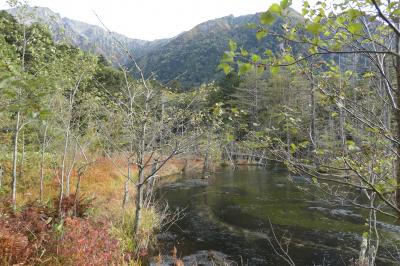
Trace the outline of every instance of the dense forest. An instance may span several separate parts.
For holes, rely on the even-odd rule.
[[[341,263],[347,265],[399,265],[400,169],[400,5],[397,1],[355,0],[304,3],[301,14],[291,8],[291,0],[283,0],[262,13],[237,18],[227,17],[204,23],[172,39],[149,42],[130,40],[107,29],[94,28],[60,17],[50,23],[48,13],[42,22],[34,8],[18,1],[9,1],[10,9],[0,13],[0,265],[246,265],[337,265]],[[175,196],[166,201],[159,195],[166,188],[185,197],[194,197],[199,186],[219,189],[200,191],[208,208],[220,208],[205,215],[189,204],[187,209],[173,208]],[[272,176],[279,175],[275,190],[295,203],[279,205],[279,198],[270,198],[264,203],[262,172]],[[270,252],[260,260],[244,249],[252,242],[263,243]],[[187,242],[194,230],[186,227],[191,215],[206,237],[212,232],[216,243],[198,236]],[[171,236],[175,225],[187,238],[167,244],[162,240]],[[257,171],[251,185],[235,175],[249,175]],[[74,35],[63,32],[60,22],[74,30]],[[217,182],[240,182],[241,189]],[[249,229],[252,223],[267,230],[254,232]],[[77,33],[79,27],[87,29],[85,38]],[[292,216],[305,210],[310,218]],[[102,42],[96,50],[88,40]],[[319,237],[303,241],[311,232]],[[207,252],[194,254],[198,245]],[[342,234],[330,239],[335,229]],[[225,247],[228,233],[233,241]],[[249,198],[251,193],[259,193],[257,199]],[[228,178],[218,180],[221,173],[227,174]],[[234,203],[232,218],[227,213]],[[292,205],[304,199],[304,205]],[[306,258],[299,254],[314,254]],[[263,202],[259,207],[255,200]]]

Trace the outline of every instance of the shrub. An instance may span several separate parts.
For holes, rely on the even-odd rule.
[[[24,235],[13,230],[7,221],[2,220],[0,223],[0,265],[12,265],[20,263],[24,263],[27,262],[29,257],[31,256],[32,250],[28,247],[29,243],[28,238]]]
[[[53,219],[48,214],[52,212],[48,208],[34,204],[30,204],[24,208],[24,210],[15,215],[10,212],[9,213],[7,208],[2,210],[3,218],[0,222],[0,256],[3,264],[32,264],[39,263],[45,252],[47,246],[51,240],[51,227],[50,223]]]
[[[53,265],[57,264],[64,265],[119,265],[123,263],[123,255],[118,240],[111,236],[108,231],[110,227],[107,223],[95,222],[86,219],[74,217],[68,217],[63,220],[59,220],[57,211],[53,208],[33,203],[26,206],[21,212],[14,214],[5,206],[0,211],[0,265],[13,265],[17,264],[26,265]],[[77,208],[80,215],[84,216],[89,205],[79,203]],[[71,213],[71,197],[67,197],[62,210],[68,210],[67,213]]]
[[[62,214],[63,212],[63,217],[67,216],[70,217],[74,216],[82,218],[87,217],[93,206],[93,202],[94,200],[95,199],[86,197],[83,195],[76,198],[75,194],[72,194],[68,196],[63,198],[61,208]],[[56,206],[59,206],[59,199],[58,197],[52,200],[56,202]]]
[[[108,232],[108,228],[106,224],[95,224],[90,222],[90,221],[78,218],[67,218],[63,225],[63,235],[61,240],[57,242],[57,246],[56,250],[61,262],[64,264],[81,265],[109,265],[118,263],[122,263],[122,254],[120,250],[118,241],[110,236]]]

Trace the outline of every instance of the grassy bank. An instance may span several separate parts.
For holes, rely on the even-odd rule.
[[[155,243],[154,234],[160,230],[166,217],[166,213],[158,208],[156,204],[150,204],[142,212],[143,216],[138,236],[134,236],[133,232],[135,187],[133,181],[129,185],[129,200],[123,210],[122,206],[126,169],[124,161],[118,158],[98,158],[87,169],[81,177],[79,195],[75,195],[76,186],[78,179],[76,171],[71,171],[71,195],[64,198],[62,204],[63,212],[62,216],[58,211],[58,198],[59,176],[57,169],[46,168],[45,172],[44,193],[44,200],[39,202],[39,168],[34,164],[27,163],[18,188],[18,208],[16,214],[12,211],[8,199],[10,191],[7,185],[11,181],[8,179],[10,167],[6,165],[1,196],[0,221],[0,265],[11,265],[15,264],[34,265],[140,265],[140,260],[148,254],[148,247]],[[194,171],[201,169],[202,161],[191,158],[177,158],[170,161],[160,172],[159,177],[180,173],[184,171]],[[26,162],[32,162],[35,156],[30,154],[26,158]],[[137,169],[132,167],[132,172],[134,177]]]

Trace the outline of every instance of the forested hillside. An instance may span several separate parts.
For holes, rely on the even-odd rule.
[[[255,34],[256,30],[250,27],[259,20],[259,14],[239,17],[230,16],[202,23],[191,30],[183,33],[177,36],[143,56],[139,60],[146,74],[154,73],[159,80],[165,83],[174,83],[178,86],[186,87],[214,81],[219,78],[217,67],[225,50],[227,49],[229,40],[233,39],[238,41],[243,48],[249,52],[262,53],[267,49],[278,52],[280,43],[270,38],[258,41]],[[282,31],[280,23],[277,23],[273,26],[276,31]]]
[[[20,10],[19,8],[10,9],[6,11],[12,15],[16,15],[15,18],[21,23],[29,25],[33,23],[40,23],[47,26],[51,32],[54,40],[61,43],[61,42],[73,45],[85,51],[95,53],[93,54],[102,55],[115,64],[126,64],[130,61],[126,56],[125,52],[118,46],[118,42],[120,42],[128,49],[137,56],[139,57],[143,55],[153,46],[163,42],[161,41],[163,40],[152,42],[134,39],[132,39],[117,33],[109,33],[104,29],[98,26],[92,25],[82,22],[63,17],[48,8],[42,7],[27,7],[25,12],[29,13],[29,18],[23,17],[19,18],[17,15]]]
[[[116,33],[110,34],[102,28],[66,18],[61,18],[59,14],[53,12],[47,8],[35,7],[27,10],[31,15],[29,20],[20,22],[29,24],[34,21],[48,25],[56,41],[69,43],[87,51],[103,56],[115,64],[119,63],[134,68],[120,44],[129,50],[142,67],[145,77],[154,76],[162,83],[179,88],[187,89],[191,86],[195,86],[214,81],[222,76],[218,74],[217,67],[224,51],[227,49],[229,40],[234,39],[240,41],[242,47],[249,52],[263,53],[267,49],[274,51],[280,50],[280,42],[270,38],[258,41],[255,34],[254,24],[258,22],[260,14],[237,17],[231,16],[205,22],[188,31],[170,39],[151,41],[153,42],[131,39]],[[295,22],[300,20],[300,15],[292,9],[289,17]],[[273,25],[275,31],[282,32],[281,21]],[[10,9],[8,13],[15,14],[18,9]]]

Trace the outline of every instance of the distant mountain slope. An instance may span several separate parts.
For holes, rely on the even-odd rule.
[[[161,82],[170,82],[176,79],[184,85],[196,85],[214,80],[218,76],[216,69],[224,52],[228,49],[228,44],[230,39],[236,40],[240,46],[241,45],[250,52],[264,52],[266,48],[273,50],[277,49],[278,45],[267,38],[260,42],[255,38],[255,31],[246,27],[250,23],[258,23],[258,15],[249,15],[245,16],[237,17],[230,16],[202,23],[191,30],[183,33],[152,50],[145,54],[139,61],[146,75],[153,73]],[[281,25],[277,23],[273,26],[279,31]]]
[[[29,19],[24,23],[40,22],[48,25],[56,41],[65,41],[82,49],[97,54],[101,54],[115,63],[128,64],[128,59],[125,53],[120,49],[115,40],[122,43],[132,52],[137,56],[142,56],[147,50],[151,49],[152,45],[157,44],[159,41],[152,42],[134,39],[132,39],[117,33],[110,34],[105,30],[100,27],[63,17],[48,8],[42,7],[29,7],[27,11]],[[17,17],[18,9],[11,9],[6,11]]]
[[[276,51],[279,45],[270,38],[266,38],[260,42],[256,40],[255,31],[246,27],[250,23],[258,23],[258,14],[237,17],[229,16],[202,23],[190,30],[170,39],[159,40],[151,42],[129,38],[117,33],[110,34],[100,27],[62,17],[48,8],[36,7],[28,9],[33,15],[33,19],[27,22],[37,21],[47,24],[55,37],[56,41],[66,40],[84,50],[103,55],[115,63],[119,62],[129,67],[133,65],[124,52],[119,49],[115,43],[115,39],[124,44],[135,56],[147,77],[153,75],[163,83],[180,83],[183,87],[197,85],[214,80],[219,76],[216,69],[230,39],[235,40],[250,52],[262,53],[266,48]],[[281,23],[279,19],[273,26],[276,31],[281,30]],[[17,9],[12,9],[7,11],[15,16]],[[298,15],[294,10],[293,17]]]

